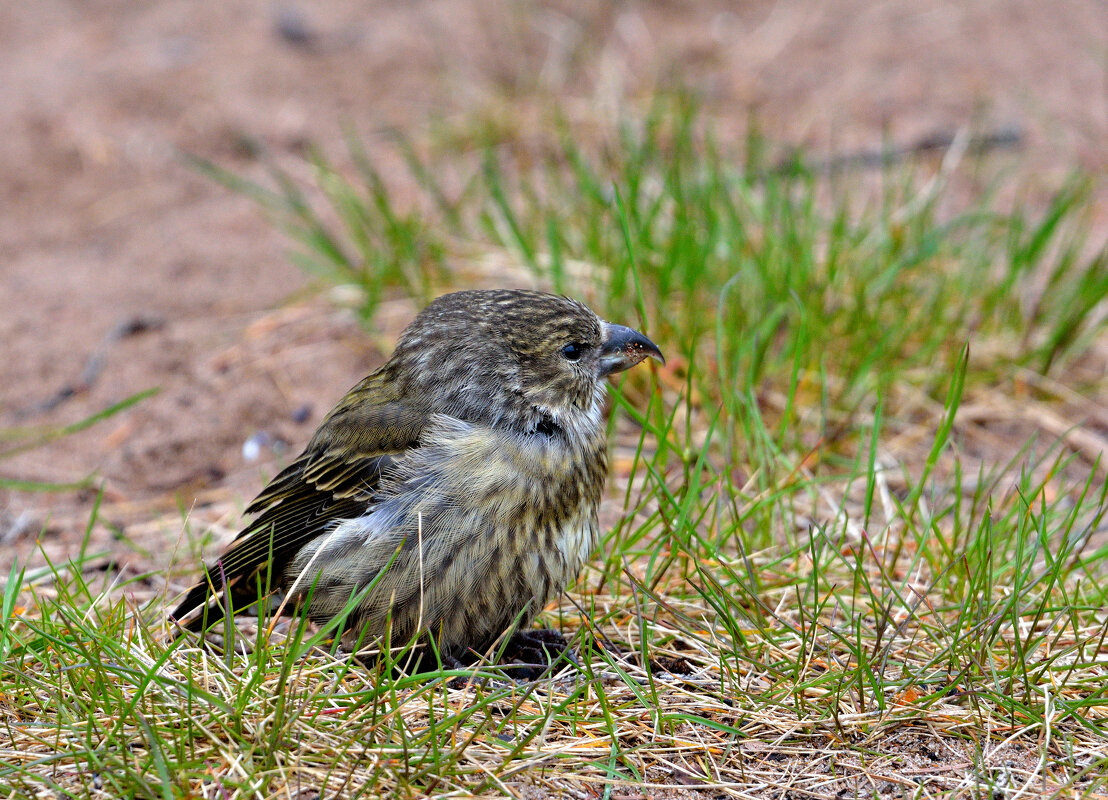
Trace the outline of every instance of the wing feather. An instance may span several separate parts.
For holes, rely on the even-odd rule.
[[[216,563],[205,569],[205,578],[190,589],[172,615],[180,620],[203,608],[203,612],[184,624],[195,631],[223,617],[228,599],[235,610],[247,607],[259,599],[259,586],[276,589],[284,566],[311,540],[329,531],[336,521],[361,516],[371,507],[382,473],[395,463],[397,457],[417,446],[428,416],[422,410],[392,402],[375,405],[368,403],[338,406],[321,426],[303,453],[267,485],[246,510],[256,518],[244,528]]]

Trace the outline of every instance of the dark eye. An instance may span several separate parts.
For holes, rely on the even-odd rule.
[[[575,362],[579,361],[583,354],[584,348],[580,343],[570,343],[563,347],[561,351],[562,355],[570,362]]]

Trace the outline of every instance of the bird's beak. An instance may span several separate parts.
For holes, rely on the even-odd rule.
[[[601,377],[628,369],[648,357],[653,357],[664,365],[665,359],[657,346],[640,332],[624,326],[605,322],[603,325],[604,339],[600,349],[599,372]]]

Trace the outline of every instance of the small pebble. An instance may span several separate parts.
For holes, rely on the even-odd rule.
[[[258,431],[245,440],[242,447],[242,455],[244,460],[248,462],[256,461],[261,455],[262,448],[267,447],[272,443],[272,438],[266,431]]]

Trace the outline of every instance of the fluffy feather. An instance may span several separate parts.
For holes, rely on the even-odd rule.
[[[303,452],[262,491],[247,510],[256,516],[175,610],[174,616],[196,630],[223,616],[228,605],[239,611],[270,589],[281,589],[297,603],[312,595],[306,611],[314,620],[328,620],[344,608],[351,596],[374,584],[353,612],[351,622],[374,637],[383,637],[391,620],[391,640],[401,644],[420,632],[434,637],[445,656],[457,657],[468,649],[483,651],[518,619],[523,626],[574,578],[598,539],[597,510],[606,474],[604,428],[605,376],[661,353],[643,334],[605,322],[575,300],[537,292],[500,290],[454,293],[435,300],[407,328],[388,362],[353,388],[328,415]]]

